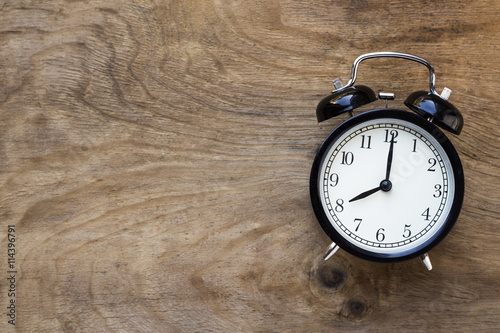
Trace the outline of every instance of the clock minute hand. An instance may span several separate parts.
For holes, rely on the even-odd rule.
[[[382,189],[382,186],[379,186],[375,188],[364,192],[355,197],[348,201],[351,202],[361,199],[362,199],[377,192]]]
[[[385,180],[389,180],[390,173],[392,164],[393,157],[394,139],[394,135],[391,140],[390,145],[387,162],[386,175]]]

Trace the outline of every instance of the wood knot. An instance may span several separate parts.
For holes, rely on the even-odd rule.
[[[77,327],[75,323],[71,321],[66,321],[64,324],[63,328],[64,332],[75,332]]]
[[[362,302],[358,300],[349,300],[347,304],[348,309],[351,315],[352,314],[357,316],[361,316],[364,313],[365,309],[365,304]]]
[[[345,269],[340,265],[336,263],[328,263],[328,262],[318,268],[318,278],[321,283],[326,287],[336,290],[340,290],[344,286],[348,279],[348,275]]]
[[[353,298],[348,301],[344,306],[341,314],[345,317],[349,318],[350,319],[357,320],[363,318],[368,312],[368,307],[363,300],[357,299],[358,298]]]

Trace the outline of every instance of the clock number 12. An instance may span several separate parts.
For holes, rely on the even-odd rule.
[[[395,142],[393,143],[397,143],[398,142],[394,139],[398,136],[398,132],[397,130],[393,130],[389,131],[387,128],[385,131],[385,141],[383,141],[387,143],[393,141]],[[389,136],[391,137],[389,141]]]

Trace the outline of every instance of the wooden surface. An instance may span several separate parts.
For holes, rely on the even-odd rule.
[[[0,332],[15,331],[9,321],[8,225],[15,225],[16,332],[455,332],[495,332],[500,326],[500,231],[499,132],[500,4],[497,0],[417,1],[300,1],[296,0],[238,1],[234,0],[138,1],[1,1],[0,6],[0,309]],[[429,254],[435,269],[428,273],[418,259],[397,264],[377,264],[361,260],[340,251],[326,264],[320,260],[330,242],[313,215],[308,192],[309,172],[317,147],[346,116],[317,125],[314,107],[332,88],[330,80],[338,76],[346,83],[355,57],[372,51],[396,51],[419,55],[435,65],[438,92],[446,86],[453,90],[450,101],[464,113],[465,125],[461,136],[448,135],[461,156],[466,176],[466,193],[462,214],[449,236]],[[357,83],[397,94],[393,107],[401,107],[405,97],[415,90],[428,88],[428,74],[424,66],[406,61],[381,59],[361,64]]]

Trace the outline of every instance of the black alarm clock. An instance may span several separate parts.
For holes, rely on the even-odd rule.
[[[438,127],[458,135],[463,127],[462,114],[447,100],[451,91],[446,88],[440,96],[435,90],[435,71],[428,61],[412,55],[392,52],[376,52],[362,55],[354,61],[350,81],[344,87],[338,79],[334,80],[335,90],[320,102],[317,108],[317,118],[319,122],[341,115],[347,112],[352,116],[333,130],[320,147],[313,162],[310,178],[310,195],[313,208],[320,225],[333,242],[323,258],[328,259],[340,248],[353,255],[367,260],[379,262],[398,262],[420,257],[428,269],[432,268],[427,252],[439,243],[449,232],[459,217],[464,197],[464,174],[460,159],[451,142]],[[394,99],[394,95],[389,93],[379,93],[378,98],[386,100],[386,107],[363,112],[353,117],[352,110],[376,100],[377,96],[372,89],[360,85],[354,86],[358,65],[362,60],[380,57],[401,58],[417,62],[426,66],[430,74],[430,91],[418,91],[410,94],[404,103],[410,110],[403,110],[387,108],[388,100]]]

